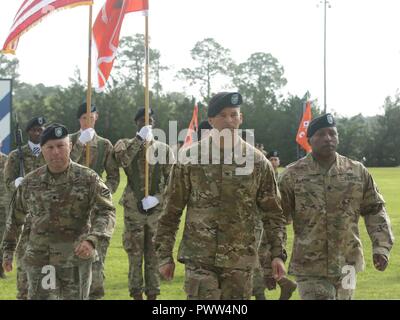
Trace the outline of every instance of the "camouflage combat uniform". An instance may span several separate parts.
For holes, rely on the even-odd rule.
[[[163,206],[162,194],[167,184],[172,162],[174,158],[172,151],[166,144],[154,140],[150,143],[149,154],[165,154],[165,162],[156,164],[149,164],[149,194],[158,198],[160,204],[154,208],[150,214],[145,214],[138,209],[138,203],[144,198],[145,172],[145,146],[140,138],[136,137],[132,139],[123,139],[118,141],[115,145],[114,149],[115,157],[118,163],[124,170],[128,180],[127,184],[122,197],[120,203],[124,208],[124,222],[123,245],[129,259],[129,290],[132,297],[136,295],[142,295],[143,290],[147,296],[152,295],[159,295],[160,291],[159,286],[158,262],[154,247],[153,239],[157,224]],[[143,289],[143,258],[144,264],[145,285]]]
[[[7,214],[9,203],[9,197],[8,192],[6,189],[4,179],[4,170],[7,157],[6,155],[0,152],[0,243],[5,229]],[[2,276],[2,270],[2,254],[1,243],[0,246],[0,272]]]
[[[367,169],[360,163],[336,154],[336,160],[329,170],[324,170],[313,157],[312,153],[288,166],[279,179],[279,185],[282,196],[282,203],[285,215],[291,215],[293,219],[294,237],[293,251],[289,267],[289,274],[295,275],[298,283],[301,299],[351,299],[354,292],[350,287],[342,287],[342,281],[347,265],[354,269],[354,273],[364,270],[364,262],[362,246],[359,234],[358,224],[360,216],[364,217],[365,224],[372,243],[374,254],[383,254],[388,258],[394,239],[392,233],[389,219],[384,206],[384,201]]]
[[[252,271],[255,266],[257,258],[255,231],[257,219],[262,219],[264,228],[271,233],[271,252],[273,258],[278,257],[286,260],[286,252],[284,248],[285,231],[285,222],[280,203],[280,195],[273,174],[272,166],[258,150],[241,139],[242,155],[246,156],[246,144],[250,151],[247,157],[255,156],[249,161],[254,161],[254,170],[248,171],[246,175],[236,175],[236,169],[245,167],[245,164],[239,166],[234,159],[232,164],[225,164],[217,158],[223,159],[223,151],[215,150],[211,142],[209,149],[201,147],[198,156],[198,163],[203,159],[208,159],[210,164],[190,164],[177,163],[173,167],[165,197],[165,210],[160,218],[155,242],[161,266],[173,261],[172,253],[177,231],[184,208],[187,206],[185,226],[178,254],[178,261],[185,264],[185,289],[188,299],[250,299],[252,291]],[[193,154],[194,149],[199,148],[199,142],[184,150]]]
[[[119,174],[119,170],[112,153],[113,146],[109,140],[95,134],[93,140],[89,142],[90,148],[90,158],[89,167],[95,171],[101,178],[104,171],[106,172],[105,183],[110,190],[112,194],[117,190],[120,178]],[[90,292],[90,299],[101,299],[104,295],[104,283],[105,275],[104,270],[106,255],[110,242],[110,238],[100,238],[97,248],[98,257],[92,265],[92,282]],[[86,147],[79,140],[80,131],[70,135],[73,146],[70,156],[72,160],[82,165],[86,166]]]
[[[28,289],[28,284],[27,275],[24,268],[23,261],[23,257],[26,251],[26,244],[29,236],[30,228],[29,214],[26,218],[27,220],[24,225],[24,228],[16,250],[17,276],[17,299],[21,299],[23,300],[27,299]],[[18,153],[18,150],[13,150],[9,155],[4,172],[4,177],[8,191],[12,195],[16,189],[14,183],[16,178],[20,177],[20,165]],[[44,165],[45,165],[45,161],[41,152],[37,157],[33,154],[31,149],[28,144],[21,147],[22,151],[24,163],[24,171],[26,175]]]
[[[13,254],[26,215],[31,214],[31,227],[24,262],[27,271],[29,287],[28,294],[28,299],[84,299],[88,297],[91,278],[91,266],[94,256],[84,260],[75,255],[74,250],[79,243],[84,240],[91,241],[96,248],[100,237],[110,238],[115,224],[115,209],[112,203],[110,191],[94,171],[71,161],[67,170],[63,173],[54,175],[44,166],[27,175],[15,194],[13,198],[9,218],[3,240],[4,260],[12,261]],[[43,288],[42,283],[44,276],[42,272],[44,266],[51,266],[55,268],[56,282],[56,288],[51,290]]]

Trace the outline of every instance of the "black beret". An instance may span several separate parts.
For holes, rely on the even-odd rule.
[[[87,112],[87,104],[88,103],[84,102],[78,108],[76,116],[77,116],[77,119],[80,119],[81,116]],[[90,112],[96,112],[97,110],[96,106],[93,104],[92,103]]]
[[[312,120],[309,125],[307,131],[307,137],[310,138],[320,129],[330,127],[336,127],[336,123],[334,117],[329,113],[324,115],[323,115]]]
[[[267,157],[267,159],[270,159],[272,157],[279,157],[279,152],[275,150],[271,150],[273,151],[268,152]]]
[[[208,117],[214,117],[220,113],[224,108],[229,107],[239,107],[242,103],[243,102],[241,94],[237,92],[220,92],[213,96],[210,100],[208,106]]]
[[[137,111],[134,118],[134,121],[136,121],[142,117],[146,116],[145,115],[145,107],[140,107]],[[150,107],[149,109],[149,116],[153,116],[154,114],[153,110]]]
[[[46,122],[46,119],[44,117],[40,116],[41,117],[36,117],[31,119],[27,124],[25,129],[28,131],[32,128],[36,126],[42,127]]]
[[[40,139],[40,145],[42,146],[49,140],[53,140],[62,139],[68,136],[68,130],[64,125],[56,123],[49,125],[42,133]]]
[[[209,130],[213,129],[213,128],[207,120],[203,120],[199,125],[198,127],[197,134],[198,140],[202,139],[201,138],[201,132],[202,134],[201,130]]]

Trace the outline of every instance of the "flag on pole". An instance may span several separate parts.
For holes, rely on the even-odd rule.
[[[149,7],[148,0],[107,0],[97,17],[93,27],[93,35],[97,50],[97,68],[98,88],[96,88],[96,92],[102,92],[105,88],[105,86],[111,72],[119,43],[119,38],[121,29],[125,14],[130,12],[139,11],[147,11]]]
[[[307,137],[307,133],[308,127],[312,118],[311,111],[311,102],[307,101],[305,110],[301,121],[299,127],[296,138],[296,142],[308,153],[312,151],[311,147],[308,142]]]
[[[198,128],[198,107],[197,103],[194,107],[192,118],[190,122],[187,134],[184,141],[183,147],[190,146],[193,142],[193,136],[197,134],[196,133]]]
[[[1,53],[7,53],[14,54],[18,44],[19,38],[33,26],[38,23],[46,16],[51,13],[56,11],[56,10],[69,8],[81,5],[91,5],[94,1],[82,0],[24,0],[15,17],[9,34],[4,44]]]

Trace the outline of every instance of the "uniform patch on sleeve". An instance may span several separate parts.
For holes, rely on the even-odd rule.
[[[104,197],[110,197],[111,194],[109,189],[105,187],[104,186],[101,190],[101,196]]]

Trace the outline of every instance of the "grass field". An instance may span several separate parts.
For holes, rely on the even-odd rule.
[[[400,299],[400,253],[397,249],[396,243],[392,250],[390,264],[386,271],[382,273],[375,270],[372,263],[371,245],[362,220],[360,222],[361,236],[363,241],[366,264],[366,270],[358,274],[357,281],[357,287],[355,299]],[[121,174],[121,183],[117,192],[114,196],[114,202],[117,207],[117,227],[113,236],[106,262],[106,294],[105,299],[116,300],[130,299],[128,289],[128,282],[127,278],[128,270],[128,262],[126,254],[122,246],[123,214],[123,209],[118,203],[126,183],[125,174]],[[395,236],[400,233],[400,168],[372,168],[370,171],[377,183],[381,192],[385,198],[387,210],[391,219],[393,231]],[[160,299],[185,299],[185,294],[183,290],[184,276],[184,272],[183,265],[177,263],[174,280],[170,283],[162,282]],[[9,299],[15,299],[16,294],[15,277],[16,277],[14,270],[5,280],[0,280],[0,300]],[[288,251],[290,256],[292,241],[292,231],[290,226],[288,229]],[[279,290],[267,292],[268,299],[277,299],[279,296]],[[297,291],[291,299],[299,299]],[[178,238],[180,239],[182,228],[180,228]],[[175,254],[178,244],[178,242],[175,247]]]

